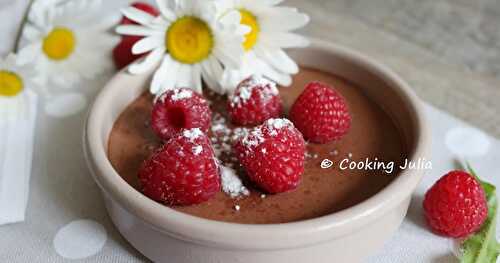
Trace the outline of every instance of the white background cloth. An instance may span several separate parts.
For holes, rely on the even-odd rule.
[[[25,217],[25,212],[29,195],[29,183],[30,179],[33,153],[34,139],[36,129],[37,109],[37,95],[31,91],[25,91],[24,97],[28,106],[28,111],[20,117],[14,118],[0,119],[0,225],[16,222],[23,221]]]
[[[1,42],[0,47],[0,54],[4,55],[10,52],[14,49],[14,45],[19,28],[28,4],[30,0],[0,0],[0,15],[1,19],[0,28],[0,38]]]
[[[85,112],[62,119],[39,114],[29,201],[25,222],[0,226],[0,262],[66,262],[70,259],[81,259],[77,262],[142,262],[147,260],[133,249],[117,232],[106,213],[98,188],[91,178],[85,164],[81,147],[81,138]],[[421,206],[424,193],[441,175],[454,168],[457,157],[474,153],[474,156],[466,156],[482,178],[500,186],[500,168],[497,163],[500,158],[500,142],[440,111],[428,106],[430,122],[433,126],[433,170],[427,174],[414,195],[407,217],[400,229],[378,254],[366,260],[371,263],[402,262],[456,262],[450,251],[450,242],[429,232],[424,223]],[[0,14],[2,18],[0,25],[0,49],[3,55],[12,48],[14,37],[26,0],[0,0]],[[110,76],[105,76],[87,84],[95,90],[102,86]],[[123,5],[128,1],[108,1],[108,7]],[[458,148],[454,141],[470,142]]]

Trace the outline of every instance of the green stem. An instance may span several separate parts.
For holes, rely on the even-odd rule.
[[[26,12],[25,12],[22,20],[21,25],[18,31],[15,42],[14,47],[14,51],[16,54],[19,50],[20,41],[22,36],[25,25],[27,23],[30,12],[32,7],[35,0],[30,0],[28,4],[28,6]]]

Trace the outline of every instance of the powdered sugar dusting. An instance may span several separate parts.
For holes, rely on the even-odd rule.
[[[197,145],[197,146],[192,147],[192,151],[194,155],[198,155],[202,152],[203,148],[201,145]]]
[[[203,132],[198,128],[194,128],[192,129],[191,129],[183,131],[183,136],[189,139],[190,139],[191,142],[195,142],[193,141],[203,135]]]
[[[204,133],[198,128],[192,128],[194,129],[184,130],[182,134],[185,138],[189,139],[190,142],[194,144],[196,139],[203,135]],[[203,150],[203,147],[200,145],[193,145],[191,149],[192,153],[196,156],[200,154]],[[182,151],[182,149],[179,150]]]
[[[239,197],[239,196],[243,195],[248,196],[250,193],[248,189],[244,186],[241,180],[236,174],[235,170],[232,169],[228,167],[220,165],[221,174],[222,190],[227,194],[233,198]]]
[[[251,86],[270,86],[270,87],[275,89],[275,95],[279,94],[278,93],[276,86],[276,83],[267,78],[266,78],[261,75],[254,75],[250,77],[247,82],[246,85]]]
[[[267,124],[268,129],[272,130],[275,129],[289,128],[294,127],[292,122],[287,119],[281,118],[283,119],[270,119],[266,121],[266,126]]]
[[[265,141],[265,139],[261,127],[256,127],[251,130],[242,132],[241,136],[243,145],[248,148],[255,147],[259,145]],[[293,123],[287,119],[268,119],[263,125],[268,131],[270,136],[278,136],[278,130],[286,128],[294,128]]]
[[[248,133],[249,128],[232,128],[225,117],[219,113],[215,112],[213,116],[211,130],[212,133],[211,142],[219,164],[221,175],[222,190],[232,198],[238,198],[236,197],[246,196],[250,194],[249,190],[244,186],[242,181],[238,176],[236,172],[232,167],[235,167],[237,160],[236,156],[233,152],[233,148],[232,146],[236,141],[244,136]]]
[[[176,101],[188,98],[191,98],[193,95],[193,91],[188,89],[176,89],[173,91],[173,95],[171,96],[171,100]]]
[[[244,137],[243,136],[242,143],[247,147],[254,147],[259,145],[264,142],[264,137],[261,130],[258,128],[256,128],[252,130]]]
[[[212,122],[211,130],[214,136],[211,140],[216,156],[220,158],[225,155],[226,156],[230,156],[232,148],[231,146],[232,144],[231,136],[232,134],[232,129],[229,128],[227,121],[223,116],[218,113],[215,113]]]
[[[276,83],[266,78],[259,75],[254,75],[249,78],[241,83],[238,87],[238,92],[230,97],[231,106],[235,107],[245,103],[251,98],[252,94],[254,88],[259,87],[263,87],[262,91],[260,94],[262,101],[266,101],[279,94]]]
[[[230,158],[230,161],[236,161],[236,157],[234,155],[232,151],[232,145],[238,140],[242,138],[248,134],[249,128],[241,127],[234,128],[230,128],[227,119],[219,113],[215,112],[213,117],[211,129],[213,135],[211,141],[213,147],[216,155],[218,159],[224,160],[223,157]],[[225,165],[232,165],[230,162]]]
[[[316,153],[314,153],[306,152],[305,155],[306,158],[312,159],[316,159],[320,156]]]
[[[248,135],[250,129],[248,128],[243,127],[239,127],[233,130],[232,140],[235,141]]]
[[[253,86],[242,86],[240,89],[238,94],[234,96],[231,97],[231,102],[233,105],[238,105],[242,104],[246,102],[251,98],[252,90]]]
[[[279,130],[285,128],[289,128],[289,129],[294,127],[293,123],[287,119],[268,119],[264,124],[269,131],[269,134],[272,136],[277,136],[278,134],[277,130]]]

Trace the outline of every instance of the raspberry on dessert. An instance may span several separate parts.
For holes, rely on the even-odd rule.
[[[210,126],[212,113],[206,100],[199,94],[190,89],[183,88],[166,91],[155,101],[152,112],[152,120],[151,124],[153,129],[157,136],[164,140],[168,140],[169,139],[184,129],[200,128],[202,132],[207,132]]]
[[[241,125],[256,125],[261,123],[270,118],[274,118],[279,117],[282,111],[282,103],[275,83],[263,77],[254,75],[241,82],[233,94],[228,97],[228,112],[233,123]]]
[[[240,137],[234,146],[237,157],[240,163],[246,171],[249,178],[256,184],[268,193],[279,193],[289,191],[294,189],[299,185],[304,168],[305,150],[305,143],[301,133],[297,130],[289,120],[285,119],[269,119],[263,124],[253,129],[245,135]]]
[[[471,175],[463,171],[452,171],[447,174],[437,181],[428,191],[425,196],[423,204],[426,221],[430,227],[435,233],[446,236],[456,238],[465,237],[479,229],[486,219],[488,214],[487,202],[484,190],[478,181]]]
[[[152,199],[170,206],[197,204],[208,200],[220,191],[220,180],[219,171],[209,139],[200,129],[196,128],[195,129],[185,130],[170,140],[149,159],[144,162],[141,167],[138,175],[141,189],[144,194]]]
[[[157,16],[160,14],[158,10],[153,6],[147,3],[141,2],[135,2],[130,5],[132,6],[147,13],[152,15],[156,17]],[[120,24],[124,25],[127,24],[139,24],[135,22],[124,16],[120,22]]]
[[[290,113],[290,118],[297,128],[303,134],[305,139],[315,143],[326,143],[339,139],[347,133],[350,128],[351,122],[351,117],[345,100],[338,92],[328,85],[320,82],[310,82],[305,89],[292,106]]]
[[[132,48],[137,42],[144,37],[138,36],[123,36],[120,42],[113,50],[113,60],[115,65],[117,69],[121,69],[125,67],[137,59],[141,57],[146,54],[132,54]]]

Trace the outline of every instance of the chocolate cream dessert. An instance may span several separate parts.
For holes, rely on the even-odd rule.
[[[197,205],[171,207],[175,210],[203,218],[228,222],[251,224],[264,224],[294,222],[324,216],[355,205],[371,197],[390,183],[400,172],[398,168],[407,156],[407,151],[397,127],[386,113],[351,82],[329,73],[303,67],[294,78],[291,87],[279,87],[279,93],[283,103],[284,117],[286,117],[292,105],[303,90],[308,82],[317,81],[331,85],[346,99],[352,119],[349,132],[340,139],[326,144],[306,143],[305,169],[300,183],[296,189],[288,192],[276,194],[267,194],[249,180],[231,150],[232,138],[236,126],[232,125],[226,111],[226,98],[212,94],[204,94],[210,103],[213,114],[213,118],[209,135],[217,156],[225,166],[234,168],[248,190],[237,196],[231,196],[222,190],[209,200]],[[113,127],[109,139],[108,156],[113,166],[123,179],[136,189],[140,190],[138,174],[141,165],[162,143],[155,135],[150,126],[151,112],[154,99],[148,92],[144,92],[141,96],[131,103],[118,118]],[[390,173],[382,169],[340,169],[340,164],[344,159],[344,166],[351,161],[358,162],[368,159],[386,163],[394,162],[394,170]],[[325,159],[331,160],[333,165],[321,168]]]

